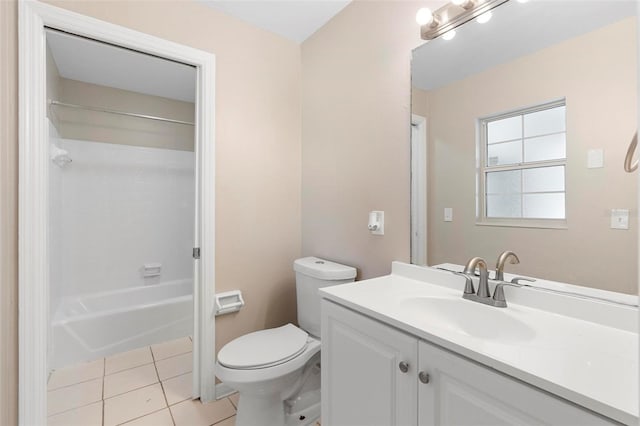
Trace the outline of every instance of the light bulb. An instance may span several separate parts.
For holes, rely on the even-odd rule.
[[[434,19],[432,11],[428,8],[423,8],[419,9],[416,15],[416,22],[421,26],[430,24],[432,23]]]
[[[456,33],[456,31],[455,30],[451,30],[443,34],[442,38],[447,41],[451,40],[455,37]]]
[[[520,3],[526,3],[530,0],[516,0]]]
[[[471,0],[451,0],[451,3],[454,5],[462,7],[466,9],[467,9],[472,5],[473,1]]]
[[[484,13],[476,18],[476,21],[481,24],[483,24],[489,21],[492,17],[492,12],[490,11],[488,11]]]

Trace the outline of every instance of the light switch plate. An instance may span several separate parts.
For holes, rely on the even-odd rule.
[[[629,209],[611,209],[611,229],[621,229],[625,230],[629,229]]]
[[[603,149],[589,149],[587,157],[587,168],[600,168],[604,167],[604,156]]]
[[[447,222],[452,222],[453,220],[453,212],[452,208],[444,208],[444,221]]]

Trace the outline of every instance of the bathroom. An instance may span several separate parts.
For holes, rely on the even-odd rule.
[[[160,6],[143,2],[108,3],[50,2],[62,8],[215,54],[215,226],[215,293],[241,289],[247,305],[236,314],[216,317],[215,347],[219,349],[232,340],[250,332],[296,322],[294,259],[312,255],[358,268],[358,281],[390,274],[392,261],[410,261],[410,131],[408,123],[411,110],[411,51],[422,44],[414,16],[424,2],[353,2],[345,7],[330,22],[300,44],[275,35],[196,2],[164,3]],[[17,86],[2,106],[7,138],[16,141],[1,148],[10,160],[2,165],[3,207],[16,204],[20,194],[15,183],[17,161]],[[17,211],[3,212],[3,259],[3,282],[12,282],[16,285],[3,287],[3,301],[17,300],[17,258],[10,254],[17,253]],[[17,81],[17,4],[3,4],[3,29],[16,46],[8,45],[7,57],[15,69],[3,69],[3,81]],[[18,371],[5,373],[3,366],[3,424],[17,424],[18,402]],[[3,304],[3,340],[15,341],[15,353],[5,354],[7,365],[17,367],[18,353],[17,302]],[[372,235],[366,226],[370,211],[384,211],[384,236]],[[526,274],[533,261],[516,248],[522,265],[508,265],[506,270]],[[607,263],[625,271],[635,271],[636,263],[619,259]],[[622,163],[622,157],[605,152],[605,165]],[[470,256],[483,255],[476,250],[473,254],[461,253],[452,263],[463,264]],[[596,260],[595,254],[588,253],[582,269],[588,269]],[[632,287],[626,286],[623,292],[636,294],[637,279],[631,278]],[[631,135],[618,142],[623,155]],[[514,247],[499,247],[492,251],[490,262],[503,250]],[[607,208],[635,210],[634,206],[613,205]],[[454,205],[454,222],[462,211]],[[444,2],[431,2],[434,11]]]

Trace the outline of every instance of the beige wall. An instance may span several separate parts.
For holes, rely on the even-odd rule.
[[[94,141],[99,142],[192,151],[194,147],[194,126],[143,119],[59,106],[49,106],[47,110],[47,115],[63,138]],[[193,122],[195,114],[194,103],[181,101],[77,81],[61,77],[55,60],[48,45],[46,51],[47,77],[47,99],[73,104],[162,117],[184,121]]]
[[[194,143],[194,126],[103,113],[86,110],[58,106],[49,108],[57,119],[59,133],[64,138],[169,149],[193,151]],[[195,107],[193,103],[181,101],[77,81],[64,78],[59,78],[59,92],[57,100],[68,103],[155,116],[190,122],[194,121]]]
[[[300,48],[297,44],[224,15],[197,2],[169,1],[81,2],[54,2],[58,6],[216,54],[216,290],[242,289],[247,304],[241,312],[217,318],[217,347],[235,337],[251,331],[295,321],[295,297],[292,261],[300,255],[300,116]],[[2,294],[1,307],[2,352],[0,424],[16,424],[17,379],[16,306],[17,279],[16,274],[16,185],[17,145],[15,108],[17,104],[16,12],[14,2],[1,1],[0,37],[2,48],[1,84],[3,89],[0,101],[3,139],[0,145],[2,176],[1,228],[2,236]]]
[[[429,109],[429,92],[412,86],[411,91],[411,113],[426,118],[429,114],[428,107]]]
[[[493,264],[499,253],[506,249],[514,250],[521,259],[521,265],[508,265],[507,271],[627,293],[637,293],[637,271],[638,248],[636,176],[623,172],[622,165],[627,146],[637,126],[637,57],[635,18],[629,19],[546,49],[430,92],[428,104],[429,182],[428,247],[429,264],[448,262],[463,264],[472,256],[482,256]],[[566,177],[568,230],[475,226],[475,204],[476,120],[480,117],[542,103],[566,96],[567,112],[567,160]],[[611,230],[609,213],[611,208],[625,208],[631,211],[630,230]],[[587,150],[603,147],[605,155],[605,168],[587,169]],[[453,207],[454,222],[442,222],[443,207]]]
[[[59,100],[60,94],[60,77],[58,68],[51,51],[48,45],[46,48],[46,87],[47,99]],[[49,108],[47,110],[47,116],[54,126],[58,127],[57,115],[53,113],[53,109]]]
[[[17,57],[17,0],[0,1],[0,183],[0,344],[2,348],[0,352],[0,424],[5,425],[17,424],[17,340],[17,214]]]
[[[357,267],[360,279],[389,274],[392,260],[409,261],[410,244],[409,235],[410,64],[411,50],[420,44],[419,29],[415,23],[415,13],[425,3],[402,1],[355,1],[302,45],[303,152],[302,161],[302,254],[325,257]],[[385,210],[385,236],[374,236],[366,229],[369,210]]]

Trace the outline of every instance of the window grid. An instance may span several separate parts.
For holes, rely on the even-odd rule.
[[[481,160],[479,174],[479,187],[481,195],[478,199],[481,203],[478,210],[482,214],[481,221],[487,222],[493,220],[515,220],[521,223],[536,221],[541,222],[559,222],[566,223],[566,195],[564,199],[565,204],[564,215],[561,219],[545,218],[531,218],[525,217],[525,199],[527,195],[538,194],[566,194],[566,124],[564,131],[550,132],[526,137],[525,117],[536,112],[545,111],[566,106],[566,101],[562,100],[556,101],[530,108],[523,109],[503,114],[480,119],[479,153]],[[556,159],[536,161],[525,161],[526,147],[526,141],[565,133],[565,157]],[[530,169],[538,169],[556,166],[563,166],[563,190],[547,191],[531,191],[525,192],[525,184],[524,171]],[[514,117],[520,117],[520,137],[491,143],[488,142],[488,125],[492,122]],[[488,192],[487,187],[488,174],[503,171],[521,171],[520,178],[520,192]],[[490,195],[520,195],[519,215],[511,217],[489,216],[488,211]],[[489,165],[489,147],[512,142],[519,142],[520,162],[516,163],[497,165]]]

